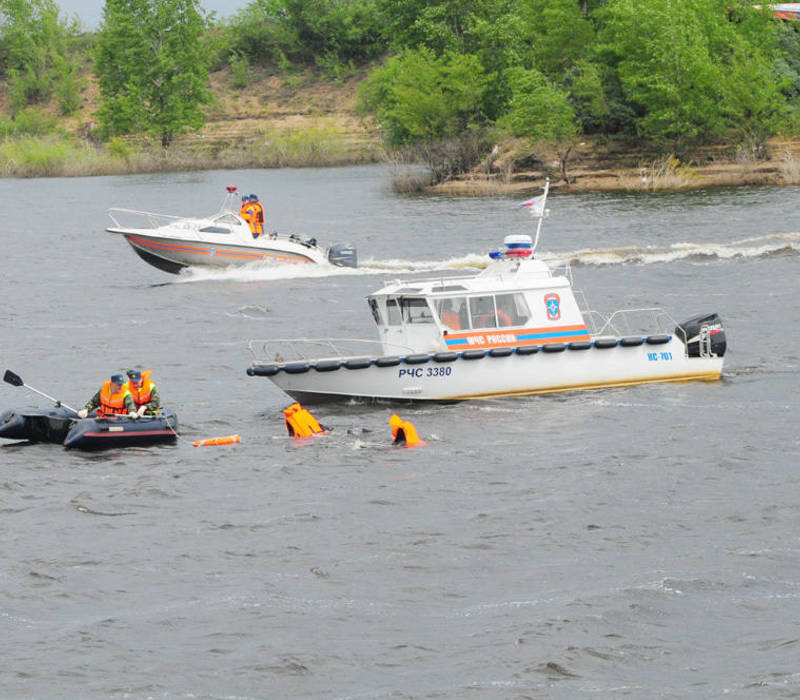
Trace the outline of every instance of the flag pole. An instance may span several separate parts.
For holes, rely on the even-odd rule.
[[[547,196],[549,189],[549,176],[545,182],[542,203],[540,211],[538,215],[539,220],[538,223],[532,252],[535,252],[536,248],[537,248],[543,219],[545,215],[545,209]]]

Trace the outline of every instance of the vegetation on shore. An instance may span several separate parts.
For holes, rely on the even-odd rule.
[[[63,18],[55,0],[0,0],[0,176],[77,175],[167,170],[348,164],[386,159],[395,165],[397,187],[480,194],[525,188],[545,176],[573,189],[660,189],[749,182],[797,183],[800,169],[794,138],[800,130],[800,37],[795,24],[774,21],[767,5],[761,10],[742,0],[709,0],[703,3],[665,0],[377,0],[256,0],[229,20],[220,23],[203,11],[201,0],[106,0],[100,31],[86,34],[75,21]]]

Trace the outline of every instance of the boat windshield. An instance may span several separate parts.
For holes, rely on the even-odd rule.
[[[526,325],[532,315],[522,293],[510,293],[494,295],[484,295],[467,298],[462,296],[438,298],[434,303],[436,313],[442,325],[449,330],[461,330]]]
[[[403,321],[407,324],[431,324],[434,322],[432,313],[426,299],[422,298],[416,298],[402,297],[400,300]]]

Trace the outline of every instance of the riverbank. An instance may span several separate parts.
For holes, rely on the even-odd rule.
[[[72,117],[57,120],[57,130],[44,134],[7,137],[0,143],[0,175],[7,177],[62,177],[241,168],[328,167],[389,161],[375,124],[357,115],[357,88],[367,73],[363,72],[335,81],[313,69],[285,76],[251,68],[248,88],[235,89],[228,68],[211,75],[212,104],[207,108],[207,123],[198,131],[178,137],[167,151],[141,137],[116,138],[102,144],[93,117],[97,103],[97,87],[88,75],[81,95],[81,107]],[[768,158],[757,160],[733,148],[707,148],[685,160],[644,151],[631,144],[585,140],[574,147],[568,162],[568,183],[561,178],[555,152],[533,152],[518,142],[503,143],[477,167],[456,179],[431,186],[419,169],[397,166],[396,186],[399,190],[469,196],[533,192],[550,176],[553,190],[580,191],[613,191],[670,190],[725,186],[800,183],[800,141],[774,140],[767,145]]]

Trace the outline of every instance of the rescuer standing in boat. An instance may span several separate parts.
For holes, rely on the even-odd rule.
[[[100,409],[98,413],[119,415],[127,413],[129,417],[138,417],[136,410],[136,405],[128,387],[127,377],[120,372],[111,376],[110,380],[106,381],[97,392],[78,413],[79,418],[86,418],[89,412],[96,408]]]
[[[127,370],[128,380],[128,388],[136,406],[138,416],[142,417],[146,413],[151,414],[155,414],[160,407],[160,398],[157,387],[150,377],[152,371],[148,370],[144,372],[134,369]]]
[[[249,222],[253,238],[258,238],[263,233],[264,219],[264,210],[256,194],[249,194],[249,206],[253,211],[252,217]]]

